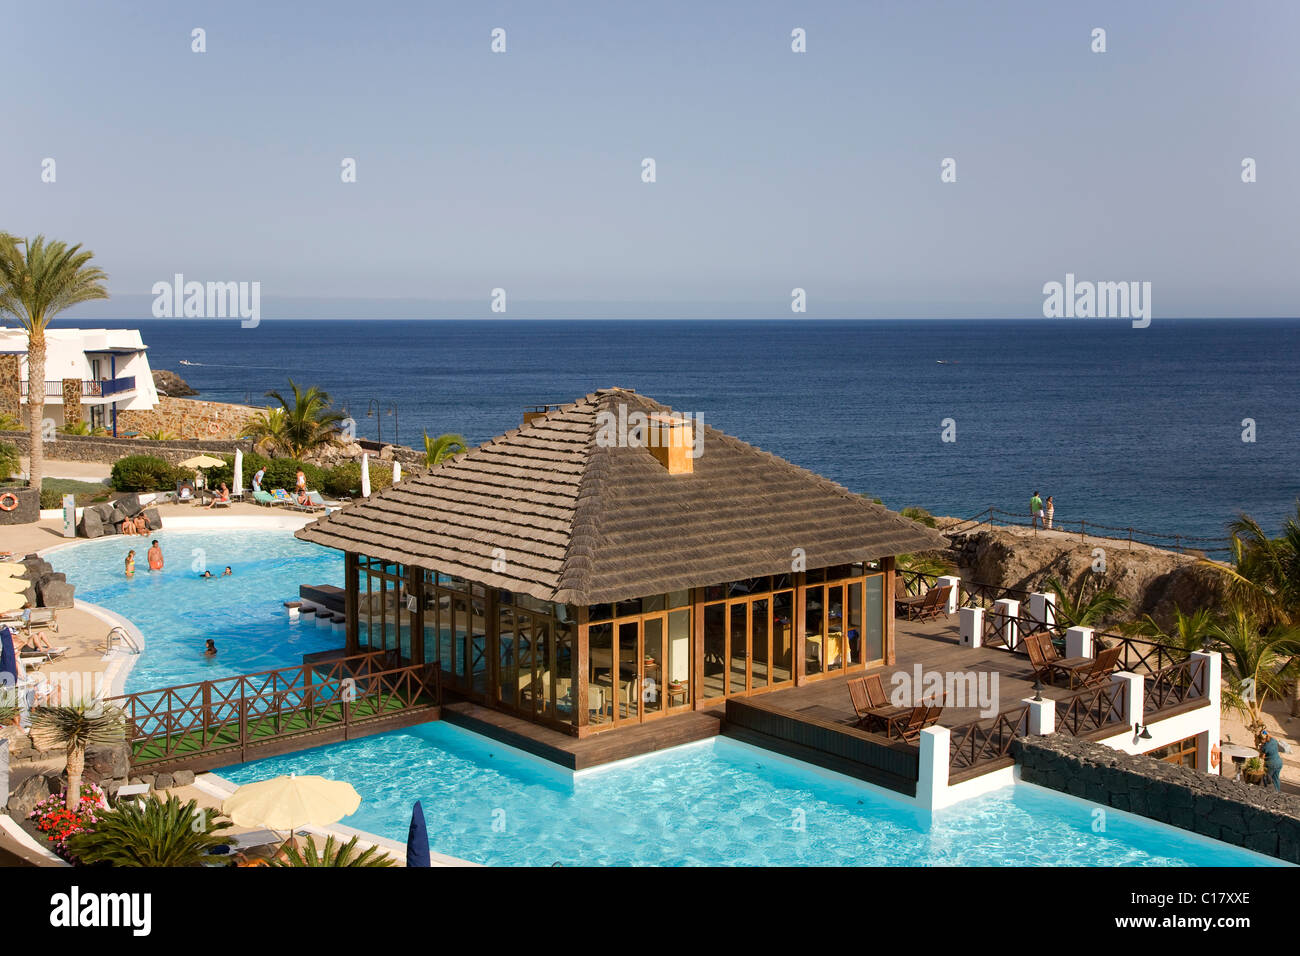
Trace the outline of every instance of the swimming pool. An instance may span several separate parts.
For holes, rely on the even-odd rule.
[[[164,572],[149,573],[145,556],[150,539],[118,536],[94,540],[52,552],[47,560],[77,586],[77,597],[106,607],[130,619],[145,635],[147,648],[128,677],[126,691],[133,692],[301,664],[303,654],[342,647],[342,632],[317,627],[313,619],[290,623],[282,602],[297,597],[299,583],[343,585],[343,559],[340,553],[296,539],[288,530],[163,530],[155,533],[166,561]],[[136,549],[137,571],[132,579],[124,576],[124,558],[131,548]],[[226,565],[232,566],[232,577],[198,578],[204,566],[219,576]],[[215,640],[219,654],[211,659],[202,655],[206,639]]]
[[[423,801],[433,850],[478,863],[497,865],[683,865],[1244,866],[1279,865],[1268,858],[1115,811],[1106,811],[1100,833],[1094,805],[1030,785],[1011,786],[929,815],[873,788],[726,738],[718,738],[575,774],[443,721],[414,728],[219,770],[219,774],[238,785],[291,772],[349,780],[363,796],[360,809],[342,823],[404,843],[413,801]]]

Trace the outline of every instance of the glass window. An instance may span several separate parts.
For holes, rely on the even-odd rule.
[[[826,655],[824,627],[824,604],[823,589],[820,585],[805,588],[805,673],[810,675],[822,673],[826,668]]]
[[[664,610],[666,607],[666,595],[661,594],[646,597],[642,599],[642,609],[643,613],[650,613]]]
[[[555,706],[557,718],[567,722],[573,721],[577,715],[574,706],[574,680],[573,667],[576,626],[572,617],[565,621],[560,621],[555,628]]]
[[[771,675],[771,680],[773,684],[793,681],[794,631],[793,625],[794,609],[794,591],[788,590],[775,593],[773,597],[773,645]]]
[[[688,704],[691,700],[690,689],[691,674],[690,663],[690,650],[691,610],[674,610],[668,615],[667,680],[666,692],[668,708]]]
[[[884,660],[884,636],[885,614],[883,589],[884,585],[884,575],[877,574],[866,578],[865,617],[864,621],[865,631],[865,659],[868,664]]]
[[[668,596],[668,606],[671,608],[677,608],[691,604],[690,589],[683,590],[670,592]]]
[[[587,709],[589,713],[589,723],[602,723],[612,719],[615,699],[614,628],[611,622],[588,625],[588,650],[589,664]]]
[[[724,697],[726,692],[725,682],[726,668],[726,612],[725,605],[720,603],[705,606],[704,613],[703,656],[703,686],[701,696],[707,698]]]

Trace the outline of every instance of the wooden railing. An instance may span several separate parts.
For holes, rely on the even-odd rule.
[[[1143,714],[1156,714],[1163,710],[1180,705],[1190,700],[1207,697],[1207,683],[1208,671],[1206,658],[1190,658],[1160,670],[1146,677],[1144,684]]]
[[[1127,683],[1105,684],[1090,691],[1085,691],[1075,696],[1056,701],[1056,713],[1055,724],[1057,732],[1065,732],[1075,736],[1082,736],[1115,726],[1127,726],[1126,699]]]
[[[345,739],[351,727],[376,721],[413,708],[438,706],[441,701],[441,682],[437,665],[415,664],[400,667],[393,651],[378,651],[344,657],[326,662],[124,695],[108,701],[124,711],[133,764],[137,767],[225,751],[244,761],[250,746],[341,727]]]
[[[978,722],[962,727],[950,729],[950,772],[972,769],[980,765],[1008,757],[1011,743],[1017,737],[1024,736],[1028,733],[1029,707],[1028,703],[1022,707],[999,713],[990,726],[985,726]]]

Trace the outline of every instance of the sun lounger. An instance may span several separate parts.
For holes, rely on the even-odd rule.
[[[274,503],[283,505],[294,506],[295,500],[288,492],[281,488],[273,489],[272,495]]]
[[[252,496],[255,503],[262,506],[271,507],[279,503],[274,498],[269,492],[259,490],[252,492]]]
[[[328,506],[322,497],[319,492],[312,491],[307,493],[308,504],[304,504],[298,500],[294,500],[290,506],[295,510],[307,512],[314,512],[327,509]]]

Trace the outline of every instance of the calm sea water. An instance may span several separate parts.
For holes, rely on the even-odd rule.
[[[527,404],[565,402],[605,385],[627,386],[683,411],[702,413],[705,422],[897,508],[913,504],[964,517],[990,506],[1023,513],[1034,490],[1055,496],[1057,518],[1187,535],[1218,536],[1241,509],[1275,530],[1300,495],[1300,321],[1164,321],[1143,330],[1112,321],[462,321],[263,321],[255,330],[216,320],[148,320],[107,323],[141,328],[155,368],[176,370],[208,399],[241,402],[287,386],[287,377],[322,386],[358,420],[358,434],[419,445],[420,433],[460,432],[475,443],[517,426]],[[1243,419],[1254,419],[1257,441],[1242,442]],[[955,422],[955,442],[941,441],[944,420]],[[372,402],[382,410],[378,417],[365,417]]]

